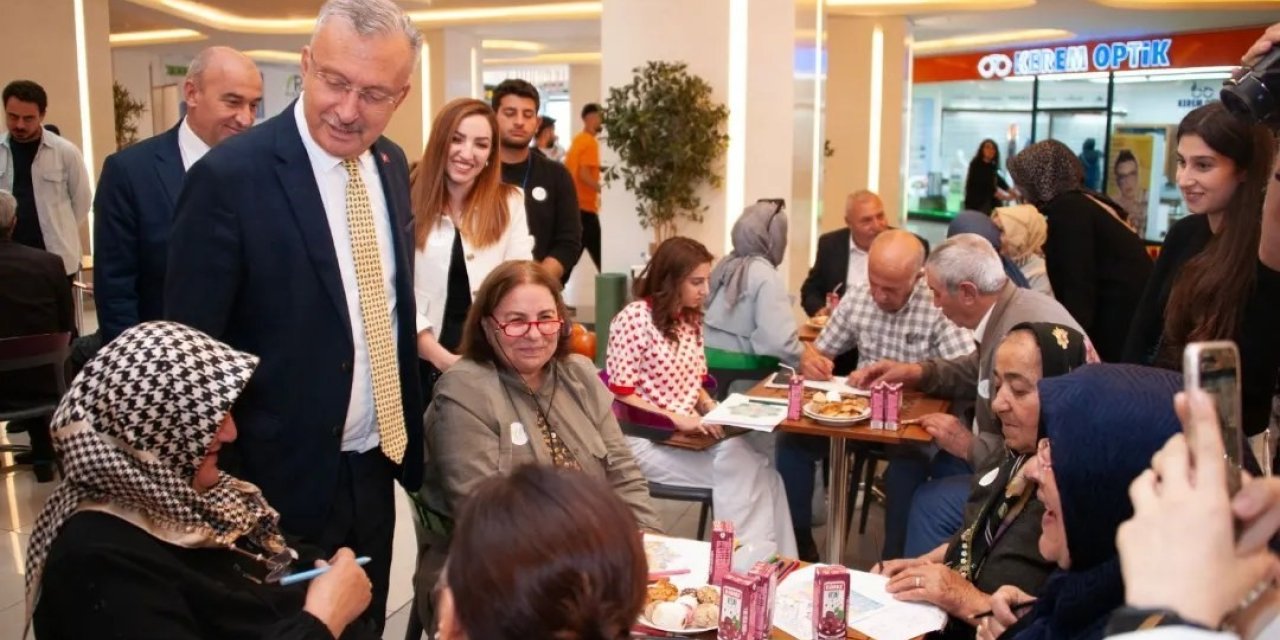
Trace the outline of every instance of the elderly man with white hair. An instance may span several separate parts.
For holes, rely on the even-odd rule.
[[[1015,325],[1026,322],[1053,322],[1084,332],[1067,310],[1053,298],[1027,289],[1020,289],[1008,281],[999,256],[989,242],[975,234],[960,234],[946,240],[930,254],[925,266],[925,277],[934,302],[953,323],[972,330],[979,349],[963,357],[948,359],[937,358],[915,363],[880,361],[851,373],[849,383],[865,388],[877,381],[899,382],[934,396],[975,403],[972,427],[951,414],[930,414],[921,421],[935,442],[927,457],[946,454],[966,461],[971,468],[979,468],[1004,445],[999,422],[991,408],[990,381],[994,352],[1002,337]],[[901,458],[894,458],[886,475],[887,500],[914,501],[904,552],[907,557],[918,556],[942,543],[960,527],[970,482],[968,475],[953,475],[922,486],[929,473],[930,460]],[[914,483],[902,481],[908,474],[916,479]]]

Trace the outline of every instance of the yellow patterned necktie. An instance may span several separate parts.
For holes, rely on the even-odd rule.
[[[362,322],[369,354],[374,404],[382,451],[389,459],[398,464],[402,464],[407,444],[406,430],[404,424],[399,369],[391,327],[390,311],[383,278],[381,258],[377,241],[372,208],[357,160],[347,159],[342,164],[348,175],[346,194],[347,221],[355,268]]]

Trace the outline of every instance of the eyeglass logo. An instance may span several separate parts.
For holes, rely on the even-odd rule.
[[[984,57],[978,62],[978,71],[981,77],[986,79],[1007,77],[1013,71],[1013,64],[1012,60],[1008,55],[1002,54],[992,54]]]

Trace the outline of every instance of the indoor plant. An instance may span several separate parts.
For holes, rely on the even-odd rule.
[[[697,192],[704,183],[718,188],[722,182],[718,161],[728,144],[728,136],[723,131],[729,109],[712,99],[712,88],[705,80],[688,72],[686,63],[650,61],[644,67],[635,67],[632,83],[610,88],[603,120],[608,145],[618,153],[621,162],[605,169],[604,178],[606,185],[621,178],[626,189],[636,196],[639,220],[642,227],[653,229],[657,243],[675,234],[677,221],[682,217],[694,222],[701,222],[706,208]]]

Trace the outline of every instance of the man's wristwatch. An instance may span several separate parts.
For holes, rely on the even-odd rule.
[[[1168,626],[1184,626],[1207,630],[1208,628],[1201,624],[1185,620],[1175,612],[1164,609],[1126,607],[1118,609],[1112,613],[1106,628],[1106,635],[1110,636]]]

